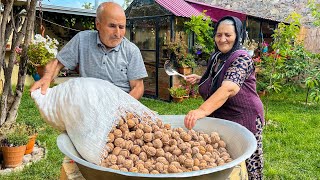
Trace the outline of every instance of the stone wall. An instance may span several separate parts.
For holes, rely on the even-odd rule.
[[[289,14],[294,11],[302,15],[303,17],[300,21],[306,26],[312,26],[313,19],[307,6],[308,0],[196,0],[202,2],[213,5],[223,7],[227,9],[237,10],[246,14],[255,16],[274,20],[279,21],[284,21]],[[316,3],[320,3],[320,0],[315,0]]]

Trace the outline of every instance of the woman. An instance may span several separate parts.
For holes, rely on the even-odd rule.
[[[190,75],[186,77],[186,81],[194,84],[199,82],[199,93],[205,101],[198,109],[189,111],[184,120],[185,126],[189,129],[193,128],[198,119],[208,116],[212,116],[233,121],[243,125],[253,133],[257,139],[258,145],[256,152],[246,161],[249,179],[262,179],[263,160],[262,141],[262,128],[264,123],[262,102],[256,92],[256,85],[253,61],[246,52],[242,50],[241,41],[243,40],[242,23],[237,17],[226,16],[217,22],[214,32],[214,36],[216,47],[215,51],[209,61],[207,70],[202,77],[195,74]]]

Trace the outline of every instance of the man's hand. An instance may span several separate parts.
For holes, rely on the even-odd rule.
[[[41,94],[45,95],[47,90],[49,87],[52,80],[53,79],[46,77],[41,78],[38,82],[37,80],[32,86],[30,90],[30,92],[32,92],[40,88],[41,88]]]
[[[206,114],[204,110],[200,109],[195,109],[197,110],[193,110],[189,111],[189,112],[186,116],[184,120],[185,127],[189,129],[191,129],[195,126],[196,122],[198,119],[206,117]]]

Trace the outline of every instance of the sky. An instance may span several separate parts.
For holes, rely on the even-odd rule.
[[[82,5],[87,2],[87,3],[91,3],[93,7],[94,6],[95,0],[42,0],[42,4],[47,4],[60,6],[71,7],[78,8],[82,8]],[[115,2],[122,6],[124,4],[124,0],[99,0],[99,4],[103,2],[105,2],[110,1]]]

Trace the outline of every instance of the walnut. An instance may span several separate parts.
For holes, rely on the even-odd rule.
[[[148,169],[149,172],[153,170],[154,168],[154,167],[151,161],[148,161],[144,163],[144,167],[147,169]]]
[[[150,147],[146,145],[145,145],[141,147],[141,151],[146,152],[148,151],[146,150]]]
[[[119,165],[123,164],[125,160],[126,160],[124,156],[120,155],[118,155],[117,158],[117,165]]]
[[[183,151],[187,149],[188,147],[186,143],[179,143],[178,146],[179,149]]]
[[[173,149],[172,154],[177,156],[181,155],[182,151],[178,148],[174,149],[174,151]]]
[[[191,139],[192,138],[191,135],[190,135],[185,132],[184,132],[180,134],[181,139],[185,141],[185,142],[189,142]]]
[[[230,155],[226,152],[222,152],[222,154],[221,152],[219,156],[221,157],[226,156],[226,157],[230,157]]]
[[[173,166],[175,165],[170,164],[168,168],[168,172],[171,173],[177,173],[178,171],[177,167]]]
[[[184,153],[184,155],[188,158],[192,158],[192,157],[191,153]]]
[[[206,150],[204,146],[199,146],[198,149],[199,147],[199,151],[203,156],[206,152]]]
[[[144,145],[144,141],[141,139],[135,139],[134,141],[134,145],[143,146]]]
[[[121,147],[115,147],[112,152],[112,154],[118,156],[116,155],[120,155],[119,154],[122,149]]]
[[[159,171],[155,170],[153,170],[149,172],[151,173],[149,174],[160,174]]]
[[[151,126],[146,124],[143,129],[144,133],[151,133],[152,131],[152,127]]]
[[[135,138],[137,139],[141,139],[139,138],[143,137],[144,133],[143,130],[139,129],[138,128],[135,132]]]
[[[122,149],[119,153],[119,155],[121,155],[125,157],[126,158],[128,158],[130,154],[130,152],[128,150],[124,149]]]
[[[234,160],[231,158],[229,158],[224,161],[227,163],[228,163]]]
[[[156,162],[155,165],[155,170],[156,170],[161,173],[164,171],[164,164],[160,162]]]
[[[228,151],[225,149],[227,148],[220,147],[219,146],[218,152],[220,153]]]
[[[108,153],[109,151],[109,153],[113,151],[114,147],[114,144],[112,143],[107,143],[106,147],[107,151]]]
[[[126,144],[124,139],[122,138],[116,138],[114,142],[114,144],[116,147],[120,147],[123,148]]]
[[[205,146],[207,144],[204,140],[200,140],[202,141],[199,141],[200,145],[201,146]]]
[[[203,155],[203,159],[208,162],[209,161],[211,160],[210,156],[206,155]]]
[[[186,156],[182,155],[179,155],[178,158],[179,163],[182,164],[183,164],[186,159]]]
[[[200,145],[200,143],[195,141],[192,146],[193,147],[201,146]]]
[[[160,129],[156,124],[152,124],[151,126],[152,128],[152,132],[156,132],[160,130]]]
[[[220,158],[216,161],[218,166],[224,165],[225,163],[223,159],[221,158]]]
[[[220,141],[220,137],[218,133],[216,132],[212,132],[210,135],[211,141],[212,143],[216,143]]]
[[[225,155],[225,156],[220,157],[226,162],[230,157]]]
[[[170,146],[177,145],[177,141],[174,139],[170,139],[169,144]]]
[[[163,137],[163,133],[160,131],[156,131],[154,134],[154,138],[157,139],[161,139]]]
[[[135,121],[132,119],[128,119],[127,122],[128,128],[133,128],[135,125]]]
[[[165,145],[169,145],[170,140],[169,135],[165,134],[163,134],[163,138],[162,136],[161,140],[164,146]]]
[[[172,145],[169,150],[169,152],[171,152],[172,153],[175,149],[179,148],[175,145]]]
[[[169,145],[165,145],[165,147],[164,145],[162,149],[165,151],[163,152],[169,152],[170,150],[170,146]]]
[[[145,142],[151,142],[153,139],[153,134],[151,133],[144,133],[143,138]]]
[[[198,166],[202,171],[202,169],[206,169],[207,167],[207,163],[205,162],[200,162],[199,166]]]
[[[129,131],[128,125],[126,124],[124,124],[119,127],[119,128],[122,132]]]
[[[204,141],[207,143],[211,143],[211,140],[209,135],[207,134],[203,134]],[[210,140],[209,141],[209,139],[210,139]]]
[[[171,125],[169,124],[164,124],[164,128],[168,130],[171,129]]]
[[[206,152],[208,152],[212,153],[213,151],[213,146],[210,144],[208,144],[205,146]]]
[[[152,142],[149,142],[144,144],[147,145],[149,147],[154,147]]]
[[[123,168],[124,167],[128,169],[131,169],[132,168],[134,164],[132,160],[128,159],[126,159],[123,164]]]
[[[147,154],[145,152],[141,152],[139,155],[139,159],[143,161],[146,161],[147,159]]]
[[[115,129],[113,133],[115,139],[116,138],[121,138],[122,136],[122,131],[119,129]]]
[[[160,157],[164,156],[165,153],[163,149],[161,148],[157,149],[156,150],[156,155],[154,156]]]
[[[184,153],[187,153],[192,154],[192,150],[189,146],[188,148],[184,150]]]
[[[199,166],[200,162],[201,161],[197,158],[194,158],[194,166]]]
[[[157,122],[156,123],[159,128],[163,128],[163,124],[161,120],[159,119],[155,121]]]
[[[127,140],[131,140],[132,139],[131,135],[129,131],[127,131],[123,132],[123,136],[122,134],[123,139]]]
[[[130,154],[129,159],[131,159],[134,163],[139,160],[139,157],[135,154]]]
[[[115,137],[113,133],[109,133],[108,138],[108,143],[112,143],[114,141]]]
[[[152,144],[153,142],[153,147],[158,148],[162,148],[163,144],[161,140],[160,139],[157,139],[153,140]]]
[[[134,114],[131,112],[127,112],[126,115],[126,119],[130,119],[134,118]]]
[[[214,149],[218,149],[219,145],[218,143],[215,143],[212,145]]]
[[[178,140],[180,138],[180,134],[177,132],[173,132],[171,136],[173,137],[171,138],[175,138],[173,139]]]
[[[139,170],[140,173],[149,174],[149,173],[148,169],[144,168],[143,168]]]
[[[192,169],[194,171],[200,170],[201,169],[197,166],[193,166]]]
[[[119,167],[117,165],[113,165],[109,167],[109,168],[117,170],[119,170]]]
[[[188,168],[192,168],[194,165],[194,160],[191,158],[187,158],[184,162],[184,166]]]
[[[128,141],[126,141],[125,144],[124,148],[130,151],[133,146],[133,142],[130,140]]]
[[[225,148],[226,146],[225,142],[221,140],[219,141],[218,142],[219,147]]]
[[[153,156],[156,154],[156,149],[153,147],[148,147],[146,153],[148,154],[146,155]]]
[[[117,156],[112,154],[111,154],[107,157],[107,161],[111,163],[110,164],[114,165],[117,164]]]
[[[196,154],[199,153],[199,148],[197,147],[193,147],[192,150],[192,154]]]
[[[119,127],[124,124],[124,119],[122,118],[120,118],[118,124]]]
[[[138,124],[139,124],[139,119],[137,118],[132,118],[133,122],[134,120],[135,126]]]
[[[193,157],[199,159],[199,160],[203,159],[203,155],[200,153],[196,153],[196,155],[195,153]]]
[[[180,169],[181,167],[180,163],[176,161],[174,161],[170,163],[170,165],[174,165],[176,168]]]
[[[141,149],[139,145],[133,145],[133,146],[130,151],[132,151],[130,152],[136,155],[139,155],[141,151]]]
[[[138,172],[138,169],[135,167],[133,167],[129,169],[129,172]]]
[[[165,157],[158,157],[156,160],[156,161],[161,163],[165,165],[168,165],[169,163],[166,159]]]
[[[121,171],[128,172],[128,169],[123,167],[119,169]]]
[[[171,162],[175,159],[172,158],[174,158],[172,154],[170,152],[166,152],[164,155],[164,157],[165,157],[167,161]]]
[[[212,162],[211,162],[207,165],[211,167],[216,167],[218,165],[216,163]]]

